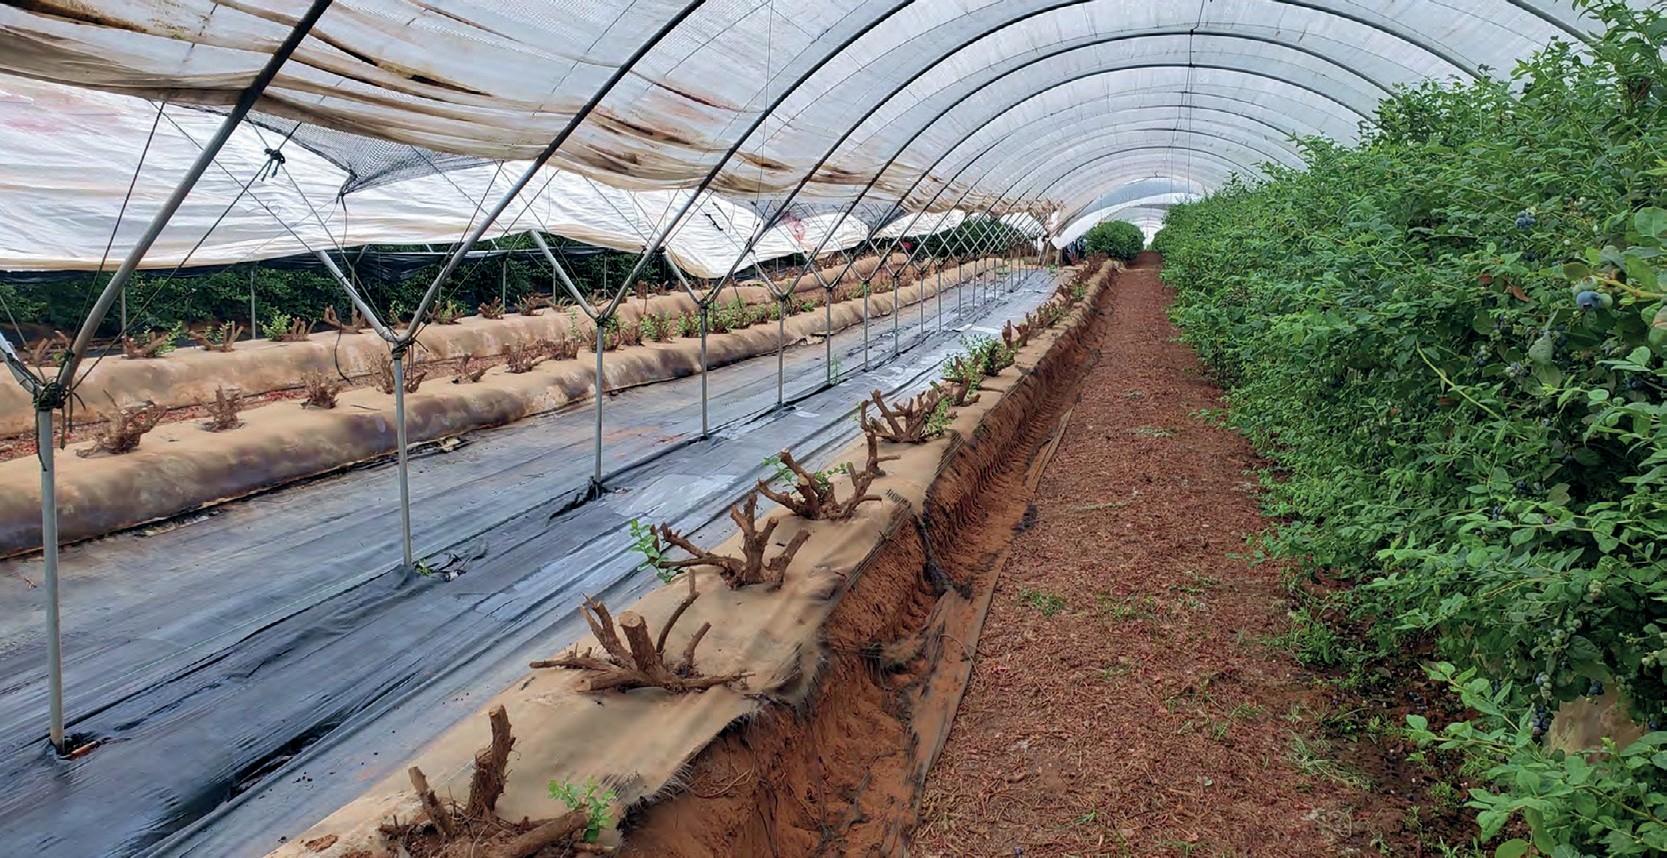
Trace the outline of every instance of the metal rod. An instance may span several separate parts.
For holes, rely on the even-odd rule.
[[[864,342],[863,346],[864,358],[864,372],[870,371],[870,293],[869,284],[865,281],[863,285],[863,332]]]
[[[940,334],[943,329],[943,290],[942,263],[941,259],[934,258],[935,266],[937,310],[937,330]]]
[[[778,93],[772,101],[759,112],[751,124],[733,142],[718,161],[692,190],[689,197],[668,225],[644,249],[645,256],[659,250],[690,212],[700,197],[750,138],[780,106],[804,84],[853,44],[896,14],[911,5],[915,0],[898,0],[893,5],[852,32],[840,43],[803,71],[800,76]],[[794,190],[770,218],[761,220],[759,228],[739,252],[729,272],[720,280],[717,288],[721,290],[740,268],[752,248],[785,212],[798,190]],[[818,171],[825,160],[839,147],[837,143],[803,178],[800,186]],[[627,277],[627,284],[634,282],[641,269],[641,263]],[[834,229],[844,221],[843,217],[834,222]],[[1088,0],[1070,0],[1070,2],[1088,2]],[[856,129],[853,125],[846,136]]]
[[[778,409],[784,405],[784,364],[785,338],[785,320],[789,309],[786,299],[778,299],[778,341],[777,356],[778,360],[777,387],[778,398],[777,403]]]
[[[256,307],[256,267],[251,265],[250,271],[249,288],[250,333],[251,341],[259,337],[258,319]]]
[[[893,358],[895,359],[900,353],[899,339],[900,333],[900,318],[903,307],[902,302],[900,275],[894,271],[890,274],[892,289],[892,310],[891,314],[893,319],[892,332]]]
[[[551,266],[553,281],[565,289],[580,311],[593,320],[597,318],[595,311],[586,298],[562,266],[541,234],[535,231],[530,234],[534,243],[542,252]]]
[[[831,288],[824,287],[825,325],[825,356],[827,376],[827,382],[830,386],[836,383],[832,341],[833,336],[832,319],[832,306],[834,294]]]
[[[709,436],[708,389],[709,365],[708,360],[707,339],[709,323],[709,307],[702,303],[699,307],[701,384],[701,433],[703,438]]]
[[[375,332],[392,346],[402,345],[402,340],[358,291],[351,280],[343,273],[326,251],[320,250],[315,252],[315,257],[319,259],[327,271],[345,291],[351,303],[365,318]],[[415,326],[414,319],[411,327]]]
[[[66,752],[60,624],[59,555],[55,492],[55,472],[52,415],[51,409],[39,409],[36,413],[36,437],[41,470],[43,571],[46,601],[46,625],[49,684],[49,739],[54,749],[61,753]]]
[[[56,751],[65,751],[63,684],[58,577],[58,528],[52,441],[51,412],[63,404],[72,391],[76,372],[94,337],[118,297],[125,297],[125,289],[143,259],[237,127],[333,0],[314,0],[306,10],[223,119],[192,164],[186,170],[94,302],[63,359],[54,382],[25,384],[36,398],[38,454],[41,462],[41,500],[44,576],[46,581],[49,693],[49,739]]]
[[[541,169],[594,110],[619,81],[655,46],[706,1],[692,0],[639,47],[568,121],[562,130],[533,160],[492,209],[481,218],[453,251],[425,292],[414,313],[408,336],[414,337],[442,285],[456,269],[465,255],[481,238]]]
[[[921,334],[925,334],[926,297],[924,283],[924,278],[918,270],[916,270],[916,278],[918,314],[918,324]]]
[[[144,257],[238,126],[251,110],[278,72],[333,0],[314,0],[223,119],[194,161],[180,178],[170,196],[165,200],[94,303],[65,356],[57,377],[58,383],[66,392],[73,384],[75,373],[92,340],[116,299],[122,293]]]
[[[595,385],[594,390],[595,412],[594,463],[591,485],[592,492],[598,494],[602,491],[603,421],[603,402],[605,391],[605,382],[603,356],[606,334],[605,323],[612,316],[603,316],[596,321],[595,366]],[[703,384],[705,376],[703,371]]]
[[[390,354],[394,384],[396,437],[402,556],[403,568],[407,570],[414,569],[410,507],[408,443],[405,399],[405,349],[396,345]]]

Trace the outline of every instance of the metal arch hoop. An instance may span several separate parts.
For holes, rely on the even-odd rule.
[[[1084,178],[1085,185],[1097,188],[1104,188],[1107,192],[1133,184],[1137,184],[1139,180],[1131,181],[1126,173],[1120,171],[1138,163],[1134,158],[1105,164],[1092,164],[1072,174]],[[1058,210],[1062,216],[1061,223],[1074,221],[1099,208],[1110,208],[1122,205],[1122,202],[1103,206],[1090,202],[1076,205],[1073,209],[1067,210],[1062,207]],[[1219,165],[1211,163],[1195,165],[1195,176],[1197,168],[1219,169]],[[1189,190],[1185,193],[1198,197],[1204,196],[1205,192]],[[1102,192],[1099,197],[1107,195]]]
[[[1155,146],[1157,147],[1134,147],[1120,148],[1098,154],[1084,161],[1073,163],[1035,194],[1039,198],[1051,193],[1060,183],[1076,173],[1106,159],[1125,156],[1132,152],[1154,149],[1187,148],[1177,147]],[[1244,169],[1243,165],[1237,164],[1231,160],[1207,150],[1193,150],[1209,157],[1214,158],[1239,169]],[[1040,173],[1033,170],[1027,177],[1027,181],[1034,181]]]
[[[1011,163],[1012,157],[1000,158],[986,164],[986,168],[979,174],[980,178],[974,181],[968,190],[970,190],[985,178],[999,171],[997,169]],[[1192,134],[1196,136],[1204,136],[1226,140],[1253,151],[1257,151],[1261,154],[1266,154],[1261,152],[1254,147],[1245,144],[1219,135],[1208,134],[1203,132],[1181,128],[1176,128],[1172,129],[1161,129],[1164,130]],[[1214,150],[1199,150],[1194,147],[1178,146],[1172,147],[1173,148],[1184,151],[1191,151],[1195,152],[1202,151],[1208,152]],[[1234,165],[1237,169],[1249,171],[1250,169],[1245,165],[1235,161]],[[1062,133],[1069,130],[1068,128],[1063,128],[1055,132],[1050,132],[1049,137],[1057,136],[1058,133]],[[978,160],[988,153],[988,149],[972,160]],[[1271,161],[1278,162],[1278,159],[1270,159]],[[1009,138],[1004,137],[1003,143]],[[1154,129],[1140,129],[1143,130],[1156,130]],[[915,189],[912,186],[910,193]],[[973,161],[968,161],[969,166]]]
[[[1212,150],[1186,146],[1155,145],[1117,147],[1108,151],[1102,151],[1084,160],[1071,163],[1063,173],[1053,178],[1039,189],[1029,190],[1042,175],[1044,170],[1058,160],[1059,154],[1045,158],[1037,164],[1036,169],[1029,170],[1003,193],[1003,197],[1016,191],[1020,192],[1018,198],[1031,197],[1038,199],[1044,198],[1066,178],[1080,170],[1109,158],[1126,156],[1133,152],[1182,150],[1195,152],[1228,167],[1248,173],[1254,172],[1251,168]]]
[[[1282,138],[1265,137],[1260,139],[1271,141],[1277,139],[1299,139],[1303,133],[1280,128],[1249,114],[1223,108],[1206,108],[1174,102],[1161,103],[1128,108],[1131,111],[1154,109],[1188,108],[1238,117],[1254,122],[1282,134]],[[1029,128],[1063,114],[1078,112],[1089,106],[1113,107],[1111,100],[1096,100],[1091,103],[1073,105],[1044,114],[1031,123]],[[986,128],[981,127],[956,144],[957,147],[971,139]],[[1009,140],[1019,129],[1010,129],[997,139],[1004,141]],[[1046,132],[1047,136],[1051,136],[1065,126],[1059,126]],[[1139,92],[1157,91],[1148,89]],[[1041,141],[1045,137],[1034,138]],[[1114,109],[1106,114],[1112,115]],[[1096,114],[1095,119],[1101,118]]]
[[[1061,9],[1091,3],[1097,0],[1065,0],[1004,21],[983,31],[939,55],[876,104],[875,109],[884,104],[908,86],[953,55],[988,36],[1033,18]],[[707,189],[759,124],[782,103],[786,96],[797,89],[809,75],[819,69],[822,63],[819,64],[787,90],[727,152],[696,188],[695,192],[669,224],[644,251],[645,258],[653,254],[677,227],[690,209],[695,196]],[[1413,34],[1402,32],[1398,29],[1313,5],[1287,0],[1273,0],[1282,5],[1289,5],[1354,22],[1399,39],[1462,69],[1476,77],[1478,73],[1453,57],[1444,49]],[[726,281],[732,277],[750,251],[774,223],[827,161],[866,118],[866,113],[862,119],[846,130],[796,185],[776,213],[762,223],[757,233],[737,255],[737,260],[722,280]],[[1380,83],[1339,61],[1307,49],[1264,38],[1269,44],[1277,44],[1303,52],[1311,53],[1324,61],[1340,67],[1370,82],[1385,92],[1390,91]],[[1363,118],[1365,114],[1318,90],[1311,90],[1316,94],[1335,102]],[[640,262],[624,282],[628,285],[639,275],[642,266]],[[1151,36],[1136,34],[1120,34],[1104,41],[1111,41],[1123,38],[1138,38]],[[824,59],[823,63],[849,46],[854,39],[846,42]],[[883,16],[888,17],[897,11],[895,7]],[[1249,38],[1243,34],[1231,34],[1232,37]],[[1028,62],[1001,76],[1031,64]],[[849,210],[841,216],[840,222],[849,214]],[[1208,67],[1197,64],[1189,64],[1195,67]]]
[[[1081,167],[1073,168],[1070,176],[1086,176],[1088,183],[1095,186],[1119,187],[1128,183],[1111,169],[1127,162],[1115,161],[1103,164],[1097,164],[1092,159]],[[1077,220],[1092,210],[1092,204],[1079,205],[1068,213],[1061,209],[1061,223],[1067,223]],[[1114,173],[1108,181],[1103,174],[1109,171]]]
[[[1337,104],[1362,119],[1368,118],[1362,111],[1319,89],[1270,72],[1206,63],[1188,63],[1137,63],[1093,71],[1072,77],[1031,93],[995,114],[992,119],[1045,92],[1087,77],[1104,74],[1150,68],[1207,68],[1273,80],[1310,93]],[[1043,55],[1004,71],[959,97],[913,133],[884,163],[872,176],[835,222],[842,222],[909,147],[941,118],[989,86],[1031,65],[1071,51],[1095,46],[1104,42],[1095,41]],[[756,242],[839,147],[869,117],[865,116],[841,135],[812,169],[800,181],[779,208],[778,213],[763,225],[758,234],[744,246],[724,281],[732,277]],[[945,157],[959,147],[962,139],[923,172],[921,178],[928,176]],[[877,104],[883,104],[918,79],[918,74],[894,90]],[[833,234],[832,229],[809,255],[813,257],[819,255]],[[918,178],[893,207],[894,212],[920,182]]]
[[[1593,40],[1587,34],[1556,16],[1542,10],[1524,0],[1505,0],[1508,4],[1537,18],[1564,32],[1585,44],[1591,44]]]
[[[1095,223],[1101,223],[1128,212],[1143,210],[1164,210],[1176,204],[1171,202],[1162,202],[1156,201],[1151,198],[1143,198],[1132,202],[1108,207],[1105,215],[1097,219]],[[1073,221],[1080,219],[1079,217],[1069,219]]]
[[[1182,134],[1219,140],[1254,152],[1271,162],[1282,163],[1281,155],[1290,158],[1301,158],[1297,151],[1280,148],[1277,155],[1261,147],[1230,136],[1194,128],[1168,126],[1166,127],[1139,127],[1117,128],[1106,133],[1117,134],[1144,132],[1158,132]],[[1036,147],[1040,148],[1062,135],[1094,126],[1090,121],[1078,124],[1058,127],[1037,138],[1030,138]],[[1096,120],[1115,117],[1109,114],[1103,117],[1095,117]]]
[[[1370,85],[1386,95],[1393,94],[1393,87],[1320,51],[1297,43],[1288,43],[1272,37],[1199,28],[1195,30],[1187,29],[1170,29],[1129,33],[1120,33],[1097,37],[1049,51],[1016,67],[1022,68],[1081,49],[1144,39],[1194,35],[1254,42],[1287,49],[1315,59],[1330,66],[1340,69]],[[1181,63],[1182,66],[1204,66],[1194,63]],[[873,117],[871,113],[863,117],[864,123]],[[916,103],[924,103],[924,98]]]
[[[1354,75],[1387,95],[1392,94],[1392,88],[1370,76],[1314,49],[1273,38],[1225,31],[1179,29],[1111,34],[1047,52],[1001,73],[968,93],[968,96],[1013,73],[1041,62],[1079,50],[1127,41],[1192,34],[1231,39],[1238,39],[1281,47],[1309,56]],[[1285,81],[1341,106],[1363,119],[1367,118],[1364,112],[1323,90],[1287,79]],[[1169,66],[1191,68],[1236,68],[1197,62],[1149,65],[1135,65],[1127,67],[1132,69]],[[875,106],[875,110],[913,83],[917,76]],[[869,111],[854,127],[860,127],[871,119],[874,111]],[[956,99],[952,107],[966,99]],[[846,137],[856,129],[848,130]],[[931,121],[941,118],[942,113]]]
[[[873,175],[843,213],[841,219],[850,213],[866,194],[875,187],[880,179],[909,147],[937,121],[985,88],[1025,67],[1021,65],[1002,73],[958,98],[912,134]],[[990,118],[975,125],[980,129],[998,117],[1045,92],[1090,76],[1150,67],[1188,67],[1183,65],[1160,63],[1140,63],[1111,69],[1101,69],[1051,84],[1028,94],[993,114]],[[1234,73],[1278,81],[1297,88],[1306,90],[1336,102],[1360,116],[1359,111],[1327,94],[1277,75],[1263,71],[1254,71],[1224,66],[1212,66],[1194,63],[1192,67],[1210,67]],[[949,155],[972,135],[968,134],[941,155],[915,179],[894,205],[893,210],[900,208],[917,186]],[[822,245],[815,251],[819,253]]]
[[[1123,69],[1114,69],[1085,74],[1076,79],[1060,82],[1061,86],[1083,79],[1101,74],[1111,74],[1123,71]],[[987,122],[951,147],[951,153],[989,126]],[[1037,121],[1041,121],[1060,114],[1081,109],[1082,105],[1076,105],[1045,114]],[[1139,89],[1126,91],[1119,95],[1126,95],[1141,94],[1162,91],[1158,87],[1144,87]],[[1212,93],[1208,93],[1209,97],[1220,98],[1241,103],[1255,107],[1264,107],[1255,103]],[[1210,109],[1259,122],[1256,118],[1247,113],[1243,113],[1217,108]],[[1035,96],[1051,90],[1056,87],[1050,87],[1038,91],[1013,105],[1009,110],[1016,109]],[[1133,109],[1139,109],[1167,107],[1192,107],[1197,109],[1195,105],[1171,104],[1145,105]],[[1001,135],[996,142],[1000,142],[1011,138],[1019,129],[1011,129]],[[1267,123],[1261,123],[1288,136],[1293,137],[1298,135]],[[1092,104],[1111,106],[1109,101],[1095,100]],[[1009,111],[1003,111],[991,117],[990,122]]]
[[[1220,139],[1238,146],[1256,151],[1271,162],[1284,163],[1286,159],[1240,139],[1193,128],[1171,127],[1158,128],[1150,127],[1115,128],[1112,133],[1147,131],[1187,132],[1195,135]],[[1118,112],[1108,112],[1088,117],[1087,121],[1067,125],[1058,125],[1051,128],[1044,134],[1027,140],[1039,147],[1044,146],[1059,136],[1084,128],[1097,128],[1100,121],[1118,119]],[[1275,150],[1285,157],[1300,159],[1301,154],[1299,150],[1282,146]],[[1211,128],[1234,129],[1232,125],[1208,121],[1205,126]],[[1005,144],[1014,141],[1012,130],[998,138]],[[1059,113],[1082,109],[1082,104]]]
[[[659,27],[604,83],[528,166],[519,179],[511,185],[493,208],[485,214],[448,258],[420,300],[413,314],[413,318],[401,345],[408,346],[414,339],[443,282],[452,274],[465,256],[531,181],[536,174],[556,153],[626,75],[667,36],[683,24],[707,0],[692,0],[676,14]]]
[[[1151,67],[1173,67],[1214,68],[1233,73],[1276,80],[1290,86],[1310,92],[1335,103],[1363,118],[1366,116],[1350,105],[1325,92],[1278,75],[1265,72],[1204,63],[1192,63],[1184,66],[1170,63],[1137,63],[1110,69],[1099,69],[1058,82],[1030,93],[999,111],[983,123],[979,123],[976,127],[981,128],[998,117],[1043,93],[1084,78],[1091,76]],[[839,221],[843,221],[868,192],[874,188],[880,179],[903,153],[923,134],[940,119],[978,93],[1002,79],[1032,64],[1069,51],[1091,46],[1099,42],[1093,42],[1082,45],[1078,45],[1035,58],[1005,71],[986,81],[956,99],[913,133],[886,161],[873,175],[840,216]],[[889,219],[891,213],[901,208],[903,204],[923,180],[928,177],[937,166],[972,135],[969,133],[949,148],[918,176],[900,196],[884,219]],[[856,125],[845,132],[824,157],[823,162],[848,138]],[[956,177],[994,147],[994,143],[956,172]],[[913,82],[912,78],[879,102],[882,104]],[[819,254],[832,234],[832,230],[818,245],[812,256]],[[953,177],[931,197],[933,201],[955,181]],[[795,190],[795,194],[802,189],[814,173],[814,168],[812,173],[807,174]],[[745,248],[727,277],[731,276],[745,254]],[[848,263],[835,280],[845,275],[854,263]],[[1235,162],[1234,166],[1247,172],[1253,172]],[[894,239],[888,247],[895,247],[898,242]],[[1205,154],[1213,154],[1205,150],[1193,150]],[[1185,150],[1192,147],[1167,147]],[[859,125],[867,119],[866,114]],[[931,202],[925,207],[930,208]],[[1004,135],[1003,139],[1010,135]]]
[[[915,0],[903,0],[860,28],[810,67],[776,97],[734,141],[721,158],[708,172],[690,193],[688,198],[666,226],[646,244],[638,262],[623,280],[620,289],[605,312],[610,315],[618,302],[640,275],[645,264],[663,245],[690,211],[703,192],[707,189],[755,131],[802,85],[851,45],[910,4]],[[1089,0],[1073,0],[1073,2],[1089,2]]]
[[[1282,136],[1260,138],[1269,141],[1303,137],[1301,132],[1285,129],[1251,114],[1224,108],[1194,105],[1176,102],[1163,102],[1120,108],[1126,111],[1162,110],[1167,109],[1185,109],[1198,112],[1237,117],[1252,122]],[[1049,113],[1037,118],[1033,124],[1043,121],[1063,113],[1081,111],[1085,105],[1079,104]],[[1097,104],[1108,105],[1109,101],[1097,100]]]
[[[1348,21],[1385,34],[1434,56],[1462,70],[1472,77],[1480,77],[1482,73],[1480,69],[1438,43],[1425,39],[1419,33],[1392,26],[1344,11],[1323,7],[1315,3],[1298,0],[1269,0],[1277,5],[1289,6]],[[933,65],[989,35],[1030,19],[1062,9],[1087,4],[1097,0],[1069,0],[1037,9],[1007,20],[959,44],[934,60]],[[1562,29],[1568,29],[1566,25],[1529,7],[1522,7]],[[1523,6],[1522,0],[1506,0],[1514,5]],[[1574,35],[1581,36],[1577,30],[1569,30]]]

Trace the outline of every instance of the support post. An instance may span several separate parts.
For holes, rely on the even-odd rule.
[[[256,306],[256,267],[252,264],[250,270],[249,289],[250,337],[252,341],[260,336]]]
[[[835,292],[830,288],[824,287],[825,327],[825,357],[827,377],[827,384],[831,386],[836,383],[832,343],[833,334],[831,309]]]
[[[893,351],[893,360],[900,354],[900,318],[902,310],[901,301],[902,300],[900,275],[894,271],[892,275],[892,282],[893,308],[892,312],[893,322],[892,329]]]
[[[76,372],[98,329],[146,255],[189,194],[283,66],[329,6],[333,0],[313,0],[206,141],[194,162],[187,168],[95,300],[62,361],[54,383],[32,389],[36,397],[37,431],[42,467],[43,554],[48,565],[48,666],[51,703],[49,737],[56,751],[63,752],[65,748],[57,570],[57,512],[55,494],[55,475],[51,455],[51,411],[59,407],[74,385]]]
[[[56,752],[66,752],[60,627],[59,552],[55,492],[55,470],[52,416],[52,408],[39,408],[36,412],[36,437],[41,470],[43,573],[46,601],[46,625],[49,686],[49,740]]]
[[[864,282],[863,287],[863,336],[864,372],[870,371],[870,293],[869,283]]]
[[[709,322],[709,305],[702,301],[699,306],[701,387],[701,434],[704,439],[710,434],[709,422],[708,391],[709,368],[707,342]]]
[[[57,376],[59,385],[67,389],[73,385],[76,371],[99,327],[146,255],[184,201],[227,142],[235,129],[249,113],[272,80],[333,0],[314,0],[310,6],[217,127],[213,135],[203,144],[197,157],[180,178],[171,194],[162,204],[95,301],[64,358]]]
[[[788,301],[781,297],[778,301],[778,343],[777,356],[778,360],[777,389],[777,408],[784,407],[784,363],[785,341],[785,319],[788,313]]]
[[[441,287],[468,253],[544,166],[564,144],[577,127],[584,122],[613,88],[643,57],[704,4],[705,0],[692,0],[669,19],[629,57],[569,120],[562,130],[528,165],[526,169],[492,208],[476,221],[467,235],[450,253],[419,302],[407,337],[415,337]]]
[[[958,277],[954,285],[957,296],[956,307],[957,317],[960,318],[964,313],[963,305],[964,289],[964,281]],[[957,263],[957,274],[959,274],[959,266]]]
[[[402,555],[403,569],[411,570],[415,569],[410,510],[409,474],[405,379],[405,361],[406,349],[399,344],[390,351],[394,384],[396,437]]]
[[[920,276],[919,270],[916,268],[916,279],[918,314],[918,324],[920,328],[920,332],[923,336],[925,332],[926,297],[924,293],[924,286],[925,278]]]
[[[943,290],[942,267],[941,259],[934,259],[936,270],[935,274],[936,282],[937,322],[937,330],[940,334],[943,329]]]
[[[606,321],[612,316],[603,316],[596,319],[594,395],[595,412],[594,461],[591,483],[591,495],[599,496],[603,489],[602,481],[603,431],[603,402],[605,391],[604,361],[603,357],[606,332],[605,327]],[[704,402],[705,362],[703,353],[703,425],[704,423]]]

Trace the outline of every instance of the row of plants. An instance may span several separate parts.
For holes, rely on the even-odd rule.
[[[319,321],[343,301],[340,286],[328,274],[310,267],[285,267],[258,262],[217,269],[183,272],[139,272],[129,284],[130,332],[138,340],[156,340],[162,348],[171,349],[237,321],[243,334],[267,337],[282,335],[296,322]],[[462,317],[468,308],[492,304],[515,307],[527,301],[548,301],[553,286],[547,265],[536,258],[501,257],[463,264],[452,274],[434,314]],[[73,330],[80,325],[92,296],[108,282],[110,273],[6,281],[0,271],[0,305],[28,337],[50,337],[54,331]],[[439,269],[437,264],[406,272],[384,273],[378,255],[426,250],[419,246],[366,246],[341,255],[336,262],[351,275],[367,298],[393,325],[406,322]],[[577,284],[595,284],[598,299],[607,298],[605,284],[621,282],[640,258],[637,254],[589,249],[551,236],[552,245],[578,251],[580,255],[563,254],[564,263]],[[676,287],[663,268],[648,268],[656,282],[637,286],[636,295],[664,294]],[[529,252],[530,239],[518,236],[487,243],[482,249]],[[119,315],[113,312],[100,328],[101,337],[121,335]],[[255,295],[258,317],[250,320],[251,294]]]
[[[1111,258],[1126,262],[1132,261],[1145,247],[1145,235],[1135,224],[1123,221],[1109,221],[1097,224],[1082,236],[1082,242],[1087,252],[1093,254],[1105,254]]]
[[[1271,459],[1264,503],[1278,523],[1260,541],[1264,554],[1294,566],[1294,640],[1309,662],[1340,664],[1359,688],[1406,651],[1426,657],[1429,676],[1451,690],[1466,718],[1444,725],[1422,710],[1408,716],[1407,736],[1459,755],[1483,785],[1468,793],[1482,836],[1500,856],[1643,855],[1667,852],[1667,690],[1667,175],[1667,13],[1614,0],[1580,0],[1605,29],[1590,46],[1550,45],[1502,79],[1424,84],[1385,99],[1357,146],[1304,140],[1305,170],[1268,167],[1269,179],[1255,186],[1235,183],[1204,201],[1175,208],[1157,239],[1183,334],[1229,390],[1227,419]],[[1581,699],[1603,710],[1617,698],[1641,736],[1586,750],[1551,739]],[[1340,589],[1309,586],[1322,578],[1353,584]]]
[[[947,386],[937,385],[915,397],[890,402],[876,389],[857,411],[865,440],[863,465],[852,462],[813,472],[785,450],[764,462],[771,472],[728,510],[738,530],[739,543],[733,551],[707,549],[665,523],[628,522],[628,534],[644,568],[669,585],[682,578],[688,589],[652,630],[648,618],[634,610],[616,614],[599,598],[586,597],[579,609],[596,643],[531,662],[531,669],[574,672],[580,694],[613,695],[640,691],[684,696],[727,686],[746,692],[747,673],[707,671],[696,655],[713,624],[705,622],[687,634],[675,629],[701,595],[696,574],[712,574],[726,589],[779,589],[786,581],[789,564],[812,535],[802,527],[784,542],[774,538],[779,526],[791,517],[809,521],[846,521],[881,496],[869,490],[895,455],[882,455],[882,445],[919,445],[942,435],[951,417],[950,400],[970,401],[961,381],[946,373]],[[412,854],[573,855],[612,852],[598,843],[602,831],[618,816],[618,795],[592,778],[584,782],[551,780],[546,788],[569,812],[551,819],[515,821],[498,816],[496,805],[504,792],[514,739],[506,708],[500,705],[487,712],[492,739],[475,754],[467,799],[441,798],[417,765],[406,770],[421,814],[392,818],[377,828],[387,847]],[[1084,294],[1087,279],[1081,276],[1066,284],[1021,326],[1009,326],[1004,339],[971,341],[956,363],[979,367],[979,377],[993,376],[1012,363],[1013,349],[1042,328],[1055,325]],[[777,502],[789,515],[759,517],[760,499]],[[306,848],[334,846],[336,836],[301,843]]]
[[[603,351],[700,336],[700,313],[644,313],[635,323],[623,324],[616,313],[600,326],[581,318],[576,307],[566,304],[566,336],[510,344],[502,354],[481,356],[469,352],[455,358],[423,360],[414,353],[407,353],[403,388],[414,394],[430,376],[451,369],[453,384],[475,384],[500,360],[509,374],[525,374],[548,360],[569,360],[596,348],[599,335]],[[111,418],[78,455],[120,455],[137,450],[143,437],[163,421],[170,409],[153,401],[124,405],[111,398]],[[722,334],[781,319],[784,311],[789,315],[807,313],[821,305],[823,293],[750,305],[740,297],[715,303],[708,311],[707,332]],[[337,398],[351,381],[343,376],[309,371],[300,378],[301,407],[327,410],[337,408]],[[219,386],[213,403],[206,405],[208,419],[201,424],[205,431],[224,433],[244,425],[238,414],[250,401],[235,387]],[[851,283],[834,289],[834,300],[846,300],[865,291],[886,292],[916,279],[907,273],[895,277],[877,278],[871,284]],[[161,358],[173,350],[161,347],[161,334],[141,343],[128,338],[125,347],[126,356],[135,359]],[[239,326],[228,322],[213,333],[199,337],[205,349],[231,352]],[[331,307],[325,307],[325,323],[347,335],[368,331],[366,320],[356,311],[344,322]],[[396,392],[392,358],[384,358],[370,373],[370,384],[388,396]],[[30,358],[39,366],[53,365],[61,356],[62,337],[35,345]],[[306,340],[307,328],[288,321],[272,337],[279,341]],[[522,300],[517,312],[534,317],[551,302]],[[479,308],[482,318],[503,319],[503,307],[495,301]],[[434,317],[438,324],[456,324],[456,318],[442,308]]]
[[[261,309],[276,307],[300,317],[318,319],[326,307],[342,302],[340,285],[309,258],[291,266],[291,260],[249,263],[216,269],[142,271],[135,275],[128,288],[132,327],[142,329],[194,329],[236,319],[247,324],[251,288]],[[525,295],[551,291],[551,274],[526,235],[483,242],[481,250],[517,251],[518,255],[465,262],[451,276],[443,293],[465,307],[502,297],[512,304]],[[0,272],[0,301],[20,324],[46,330],[72,330],[80,325],[92,296],[107,283],[111,274],[88,274],[9,281]],[[431,251],[427,246],[370,245],[335,254],[337,264],[357,282],[368,300],[393,318],[407,317],[439,270],[438,263],[409,270],[382,264],[383,255]],[[547,237],[578,284],[619,284],[637,263],[639,254],[591,248],[556,236]],[[100,336],[114,337],[120,322],[114,312],[100,329]],[[648,267],[651,279],[670,282],[672,277],[656,265]]]
[[[182,340],[188,338],[207,351],[232,352],[246,328],[239,322],[226,322],[189,331],[180,323],[121,338],[122,355],[128,359],[157,359],[174,353]],[[752,304],[738,297],[711,305],[708,321],[708,332],[722,333],[781,318],[784,309],[789,315],[807,312],[823,304],[821,291]],[[348,320],[343,320],[334,305],[325,305],[318,321],[275,310],[258,324],[255,334],[275,342],[305,342],[320,328],[354,335],[370,329],[366,319],[354,308]],[[883,294],[938,270],[936,262],[923,267],[921,276],[911,269],[863,283],[853,272],[833,289],[836,303],[865,294]],[[642,341],[670,339],[662,333],[669,330],[677,336],[698,335],[699,314],[687,312],[677,316],[663,313],[644,314],[636,323]],[[567,312],[571,332],[580,330],[576,305],[536,293],[524,293],[513,305],[514,314],[537,317],[546,307]],[[38,366],[56,366],[69,346],[69,337],[60,331],[39,339],[26,348],[30,362]],[[431,314],[434,325],[460,325],[468,311],[454,299],[442,300]],[[476,306],[476,315],[483,319],[502,320],[511,310],[497,297]],[[669,286],[639,286],[636,298],[645,302],[650,296],[670,294]],[[609,322],[616,329],[617,319]]]

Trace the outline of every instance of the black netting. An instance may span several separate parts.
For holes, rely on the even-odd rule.
[[[291,143],[313,152],[346,172],[348,177],[338,193],[345,194],[364,189],[441,172],[467,168],[490,162],[484,158],[441,153],[415,146],[385,141],[305,123],[299,125],[293,120],[256,112],[250,115],[249,122],[281,135],[291,135]]]

